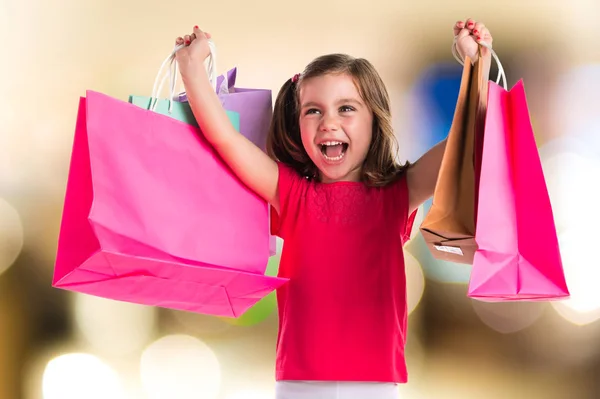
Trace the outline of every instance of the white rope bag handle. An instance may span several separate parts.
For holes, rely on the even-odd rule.
[[[175,97],[176,86],[178,71],[178,65],[176,59],[176,52],[186,45],[177,45],[171,53],[162,63],[156,76],[153,87],[149,109],[155,112],[158,102],[160,93],[168,77],[170,80],[169,91],[169,95],[168,99],[169,103],[169,113],[172,112],[173,101]],[[213,41],[209,40],[208,42],[210,53],[205,62],[205,67],[214,90],[216,91],[217,78],[216,57],[216,48]],[[163,75],[163,70],[168,67],[167,72],[161,79],[161,75]]]
[[[503,86],[505,90],[508,90],[506,77],[504,69],[497,55],[490,45],[481,41],[477,43],[482,46],[487,48],[491,53],[498,66],[498,75],[495,83],[500,85],[500,80],[503,79]],[[455,59],[462,65],[464,65],[464,59],[463,61],[458,53],[456,46],[457,38],[455,36],[452,46],[452,53]]]

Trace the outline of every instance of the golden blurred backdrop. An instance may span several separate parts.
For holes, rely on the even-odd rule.
[[[600,226],[600,209],[596,205],[600,167],[600,24],[599,0],[411,1],[382,0],[366,2],[351,0],[170,2],[154,0],[0,0],[0,39],[3,51],[0,87],[0,399],[151,398],[266,399],[274,395],[274,352],[277,322],[272,296],[248,317],[238,321],[111,301],[51,288],[51,284],[79,95],[90,89],[126,100],[130,94],[149,95],[159,65],[172,49],[175,37],[189,32],[194,24],[211,33],[218,48],[218,73],[238,66],[238,87],[271,88],[274,96],[281,84],[319,54],[344,52],[369,59],[379,70],[390,92],[402,158],[413,160],[445,132],[428,133],[437,108],[453,107],[426,90],[448,79],[455,88],[461,69],[451,56],[452,27],[456,20],[471,17],[486,23],[494,37],[494,48],[503,62],[510,85],[523,78],[556,219],[564,265],[573,298],[560,303],[483,303],[466,298],[468,267],[433,261],[416,230],[406,249],[409,287],[410,331],[407,348],[410,382],[401,389],[401,398],[419,399],[600,398],[600,266],[595,251],[595,227]]]

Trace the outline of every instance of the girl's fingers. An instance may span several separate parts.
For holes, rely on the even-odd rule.
[[[477,37],[477,36],[481,36],[484,29],[485,29],[485,25],[483,23],[477,22],[474,26],[472,30],[472,34]]]
[[[453,28],[454,36],[457,36],[464,27],[465,25],[466,24],[462,21],[457,21]]]
[[[202,33],[207,39],[209,39],[211,38],[211,34],[209,32],[205,32],[201,30],[198,26],[196,26],[193,28],[193,32],[196,36],[197,37],[201,37]]]
[[[482,38],[487,44],[491,45],[493,41],[493,38],[490,32],[487,28],[484,28],[482,34]]]
[[[202,35],[203,35],[208,39],[212,38],[211,37],[210,33],[206,32],[204,32],[197,27],[199,26],[195,26],[192,33],[191,34],[176,38],[176,44],[179,45],[183,44],[188,45],[196,39]]]
[[[464,38],[470,35],[470,31],[467,29],[461,29],[456,36],[456,40],[459,40]]]
[[[470,30],[470,31],[474,28],[476,21],[475,22],[472,18],[468,18],[465,22],[465,28]]]

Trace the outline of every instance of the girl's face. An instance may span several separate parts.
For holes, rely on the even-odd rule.
[[[319,170],[322,183],[328,183],[339,181],[360,181],[361,169],[368,152],[372,138],[373,114],[361,98],[352,77],[346,74],[327,74],[305,80],[301,84],[299,96],[300,102],[300,127],[302,143],[309,156]]]

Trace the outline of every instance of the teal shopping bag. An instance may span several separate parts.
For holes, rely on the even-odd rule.
[[[172,117],[172,118],[196,127],[198,126],[190,106],[187,102],[170,101],[167,99],[158,99],[153,112]],[[133,104],[145,109],[151,109],[152,96],[144,96],[130,95],[128,101]],[[240,114],[236,112],[226,110],[229,119],[237,131],[240,132]],[[171,110],[169,110],[170,102],[171,104]]]

